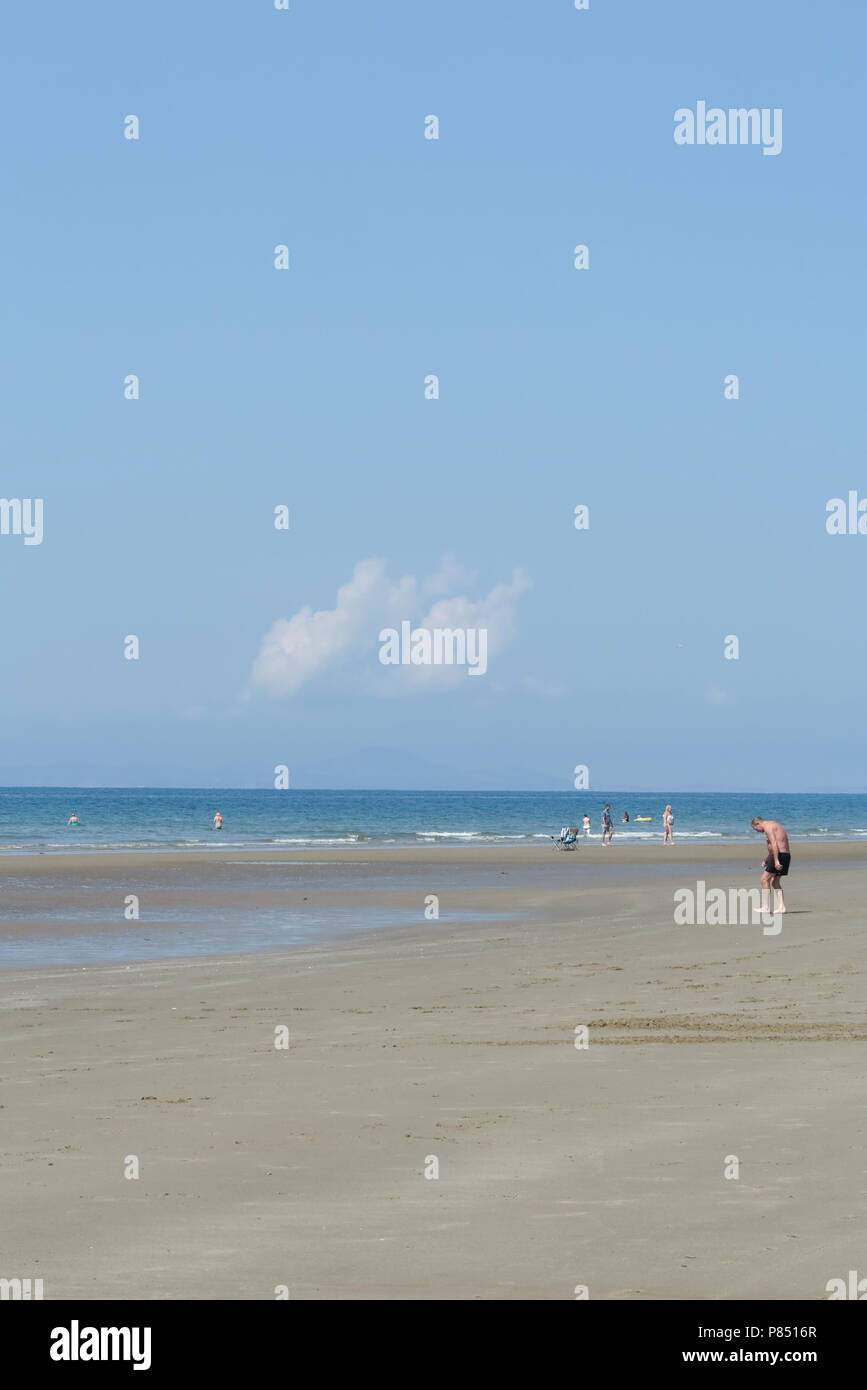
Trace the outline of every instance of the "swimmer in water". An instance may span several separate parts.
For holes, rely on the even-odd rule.
[[[67,823],[69,825],[81,825],[76,813],[72,813]]]
[[[221,813],[217,812],[213,818],[214,824],[214,828],[221,831],[223,820]]]

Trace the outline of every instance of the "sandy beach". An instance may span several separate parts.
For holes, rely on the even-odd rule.
[[[796,846],[781,932],[767,936],[760,925],[674,925],[673,892],[681,886],[757,886],[762,846],[617,846],[610,849],[466,849],[23,856],[3,860],[0,945],[42,936],[48,959],[59,932],[74,942],[75,926],[58,924],[58,900],[86,916],[90,945],[147,930],[151,959],[3,969],[0,1087],[4,1213],[0,1277],[43,1278],[45,1299],[271,1299],[282,1285],[293,1299],[571,1299],[585,1285],[591,1299],[824,1299],[828,1280],[863,1266],[865,971],[863,906],[867,845]],[[368,925],[328,941],[246,950],[242,933],[229,951],[161,958],[162,945],[177,935],[170,908],[193,897],[200,911],[231,925],[233,911],[355,911]],[[123,921],[126,895],[141,896],[141,921]],[[576,1047],[576,1029],[587,1028],[587,1047]],[[440,917],[424,915],[435,894]]]

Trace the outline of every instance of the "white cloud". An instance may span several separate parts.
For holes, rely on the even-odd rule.
[[[423,591],[426,595],[434,596],[447,594],[462,585],[472,585],[476,579],[476,573],[468,570],[458,562],[453,555],[449,554],[444,556],[441,562],[439,571],[424,582]]]
[[[383,666],[379,661],[379,632],[386,627],[400,629],[401,621],[410,620],[415,628],[486,628],[488,661],[514,637],[516,601],[531,583],[520,571],[515,571],[510,582],[498,584],[485,597],[474,601],[463,595],[437,598],[421,617],[418,611],[429,598],[467,580],[467,574],[452,557],[445,557],[438,573],[420,584],[412,575],[393,582],[387,577],[385,561],[374,558],[357,563],[351,579],[339,589],[334,609],[315,611],[307,605],[288,619],[278,619],[266,633],[251,672],[248,690],[275,696],[290,695],[315,678],[330,671],[374,693],[388,696],[426,688],[439,688],[467,683],[467,667],[435,665]]]
[[[252,685],[275,695],[292,694],[319,671],[330,664],[347,648],[367,617],[372,614],[386,582],[384,560],[371,559],[357,563],[351,580],[339,589],[335,609],[315,611],[308,606],[303,608],[290,619],[278,619],[265,635],[251,674]]]

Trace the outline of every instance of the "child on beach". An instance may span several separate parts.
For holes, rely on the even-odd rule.
[[[591,832],[591,824],[589,815],[585,813],[583,817],[582,827],[585,837],[589,837]]]

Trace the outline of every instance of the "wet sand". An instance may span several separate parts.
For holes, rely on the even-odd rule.
[[[827,1281],[863,1264],[865,970],[862,903],[867,846],[795,844],[787,914],[778,937],[757,926],[675,926],[672,907],[676,886],[754,886],[763,846],[617,846],[611,850],[586,846],[572,855],[524,849],[41,856],[0,862],[3,904],[24,901],[36,931],[48,890],[89,904],[108,936],[123,930],[117,892],[190,895],[215,912],[257,905],[256,859],[287,863],[284,898],[410,912],[411,926],[357,931],[329,944],[169,961],[3,971],[0,1078],[3,1220],[0,1277],[43,1278],[45,1298],[265,1298],[283,1284],[296,1299],[572,1299],[579,1284],[594,1298],[823,1298]],[[0,912],[0,943],[21,928]],[[439,920],[424,917],[429,895],[439,895]],[[275,1030],[286,1026],[289,1048],[275,1048]],[[495,918],[465,923],[460,916],[480,910]],[[584,1025],[590,1046],[574,1047]],[[125,1178],[135,1156],[141,1176]]]

